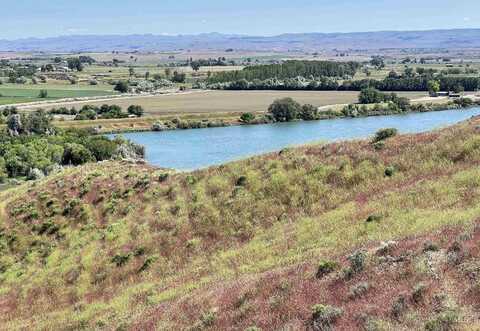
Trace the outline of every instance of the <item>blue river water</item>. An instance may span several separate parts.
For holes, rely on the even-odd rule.
[[[316,142],[327,142],[371,137],[378,129],[394,127],[398,129],[400,133],[417,133],[447,126],[480,114],[480,107],[467,109],[370,117],[356,118],[346,118],[305,122],[275,123],[276,124],[233,126],[227,127],[169,131],[128,133],[122,135],[127,138],[146,147],[146,160],[152,165],[180,170],[193,170],[244,158],[255,155],[279,150],[286,147]]]

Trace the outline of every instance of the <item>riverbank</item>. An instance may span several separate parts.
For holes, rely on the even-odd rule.
[[[190,129],[233,126],[242,125],[252,125],[274,123],[265,116],[265,111],[252,112],[256,119],[244,123],[240,118],[244,112],[227,112],[168,114],[160,115],[150,115],[139,118],[109,119],[104,119],[80,121],[68,121],[62,120],[53,122],[57,127],[64,128],[73,128],[92,129],[96,132],[102,134],[157,131],[181,130]],[[349,104],[339,104],[319,107],[319,112],[316,120],[324,120],[336,118],[357,117],[379,116],[420,112],[438,111],[454,109],[463,109],[480,104],[480,99],[469,96],[468,99],[472,99],[472,104],[468,104],[457,103],[453,100],[446,98],[439,99],[425,98],[412,100],[412,104],[411,111],[402,111],[389,109],[384,105],[366,105],[367,112],[345,113],[344,110]],[[363,107],[363,105],[352,104],[358,108]]]
[[[388,115],[375,117],[339,118],[317,121],[279,122],[262,125],[242,125],[211,129],[193,130],[172,130],[159,133],[153,132],[123,133],[123,137],[145,147],[145,157],[147,162],[152,165],[184,171],[201,169],[271,152],[277,152],[283,149],[315,143],[322,143],[370,138],[379,130],[385,128],[395,128],[401,133],[416,133],[428,131],[452,125],[480,114],[480,107],[460,111],[456,110]]]

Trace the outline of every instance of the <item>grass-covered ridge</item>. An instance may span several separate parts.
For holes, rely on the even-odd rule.
[[[480,145],[479,118],[450,128],[426,134],[397,136],[375,144],[365,140],[291,149],[191,173],[174,173],[145,166],[114,162],[85,165],[0,194],[0,325],[5,329],[166,329],[226,329],[243,330],[253,326],[265,330],[317,328],[328,323],[345,330],[375,325],[389,329],[413,329],[446,324],[465,326],[478,319],[478,307],[471,293],[477,293],[478,253],[475,243],[478,233],[476,224],[480,213]],[[380,242],[391,240],[398,243],[387,243],[378,249]]]

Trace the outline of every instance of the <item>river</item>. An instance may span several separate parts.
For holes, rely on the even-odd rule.
[[[398,129],[400,133],[418,133],[454,124],[480,114],[480,107],[467,109],[371,117],[353,118],[345,118],[305,122],[280,123],[261,125],[250,125],[213,128],[152,132],[125,133],[123,136],[146,147],[146,159],[149,163],[160,167],[173,168],[179,170],[192,170],[220,164],[260,154],[279,150],[286,147],[316,142],[327,142],[371,137],[377,130],[382,128],[393,127]]]

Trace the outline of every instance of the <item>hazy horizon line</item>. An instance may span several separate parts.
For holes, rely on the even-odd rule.
[[[286,35],[302,35],[317,34],[328,35],[351,34],[378,33],[397,32],[403,32],[407,33],[418,32],[452,31],[480,30],[480,26],[475,28],[442,28],[420,29],[407,30],[401,29],[385,29],[379,30],[359,31],[337,32],[321,32],[317,31],[307,32],[285,32],[277,34],[256,34],[234,33],[225,33],[216,31],[197,33],[181,33],[177,34],[167,33],[151,33],[147,32],[143,33],[114,33],[107,34],[99,33],[67,34],[63,34],[40,37],[23,37],[10,39],[8,38],[0,38],[0,40],[5,41],[35,40],[52,39],[66,37],[90,37],[94,36],[101,37],[117,36],[115,37],[126,36],[149,36],[176,37],[191,36],[214,35],[248,37],[271,38]]]

